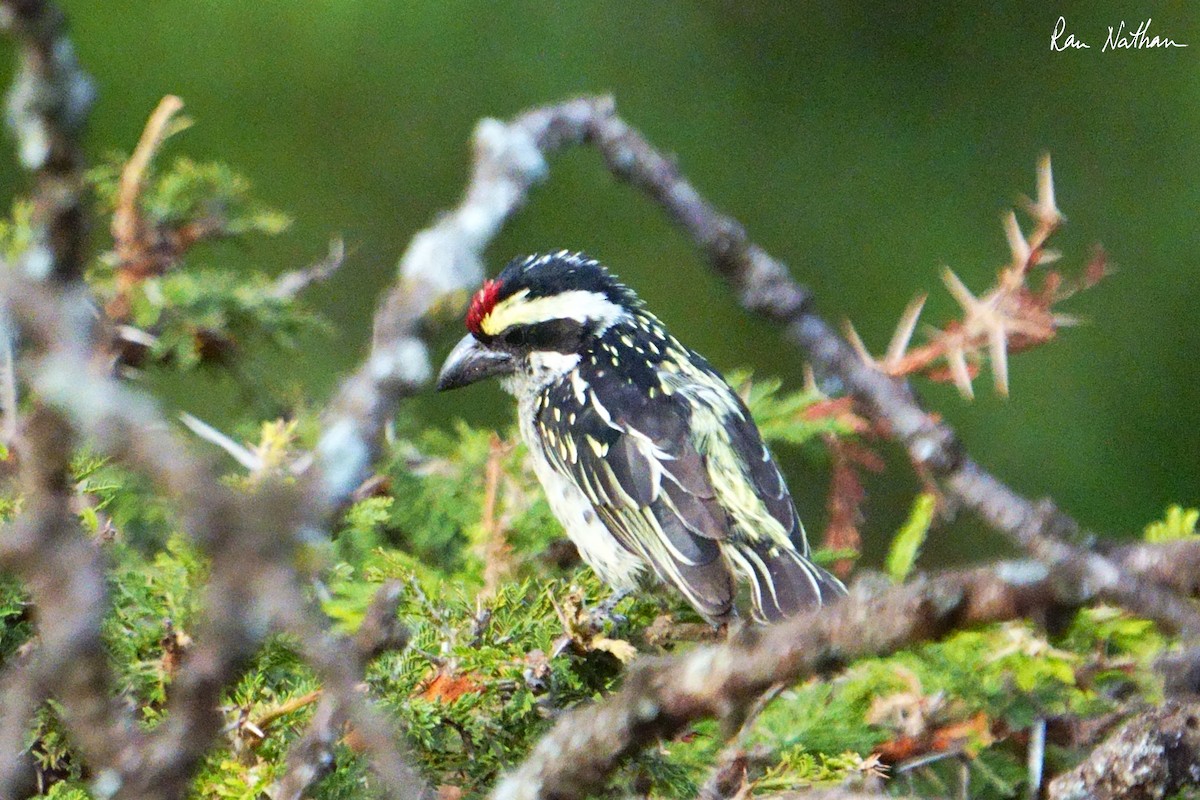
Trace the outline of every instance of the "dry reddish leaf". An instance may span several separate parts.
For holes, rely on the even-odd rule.
[[[980,744],[985,746],[993,741],[991,730],[991,721],[984,711],[980,711],[967,720],[957,723],[944,726],[934,732],[931,742],[931,751],[936,752],[943,752],[961,747],[968,744]]]
[[[819,400],[806,407],[802,413],[802,418],[808,421],[814,421],[826,419],[832,419],[844,425],[855,433],[864,433],[871,427],[868,421],[854,412],[854,401],[850,395]]]
[[[483,686],[469,675],[448,673],[444,671],[438,671],[433,677],[422,684],[419,688],[415,697],[433,702],[451,703],[463,695],[482,691]]]
[[[830,435],[824,438],[833,460],[829,493],[827,499],[828,523],[822,537],[822,547],[832,550],[861,550],[861,536],[859,528],[863,518],[862,506],[866,498],[866,492],[859,474],[860,468],[876,472],[882,471],[885,465],[878,455],[861,443]],[[831,570],[840,577],[845,579],[854,564],[850,559],[842,559],[833,563]]]
[[[982,710],[969,719],[937,728],[919,737],[907,736],[900,736],[879,746],[874,752],[885,763],[894,764],[922,756],[959,750],[970,745],[989,745],[994,739],[991,730],[991,721]]]

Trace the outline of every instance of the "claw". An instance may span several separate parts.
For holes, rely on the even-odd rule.
[[[624,615],[616,614],[615,610],[619,603],[631,594],[632,589],[619,589],[614,591],[604,600],[592,608],[589,613],[591,623],[598,629],[602,628],[606,622],[611,622],[615,625],[625,624],[628,620]]]

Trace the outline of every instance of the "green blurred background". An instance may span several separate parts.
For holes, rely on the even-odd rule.
[[[947,387],[918,382],[924,398],[958,428],[972,453],[1022,492],[1051,496],[1087,525],[1103,533],[1129,536],[1173,502],[1200,503],[1200,394],[1197,390],[1195,286],[1200,276],[1200,13],[1188,2],[991,3],[485,2],[362,0],[67,0],[78,49],[101,89],[89,139],[92,153],[131,149],[148,113],[166,92],[182,95],[197,125],[173,144],[173,152],[229,162],[254,179],[262,198],[297,218],[291,234],[208,255],[277,272],[313,261],[334,234],[345,236],[351,255],[341,274],[309,295],[337,329],[279,367],[323,397],[363,354],[371,312],[409,238],[463,191],[474,122],[580,93],[611,92],[625,118],[677,159],[701,191],[809,284],[830,319],[851,318],[870,345],[882,349],[903,306],[919,290],[933,291],[924,320],[942,322],[955,311],[937,276],[949,264],[974,288],[983,289],[1007,256],[999,215],[1034,186],[1034,166],[1042,150],[1054,154],[1060,205],[1071,222],[1057,241],[1068,273],[1082,266],[1097,241],[1107,249],[1118,274],[1062,307],[1089,320],[1050,346],[1013,359],[1011,399],[997,399],[984,379],[972,404]],[[609,179],[595,154],[580,150],[555,160],[551,179],[489,251],[493,271],[516,253],[564,247],[587,250],[616,269],[681,337],[725,370],[743,365],[799,385],[802,360],[767,326],[742,314],[685,241],[646,199]],[[904,514],[914,483],[896,457],[891,476],[872,481],[867,550],[876,555]],[[458,415],[478,424],[505,424],[513,409],[491,386],[420,402],[416,410],[441,424]],[[937,535],[928,547],[931,562],[958,562],[1002,549],[995,536],[963,522]],[[782,453],[811,532],[821,530],[826,474],[794,453]],[[1188,49],[1100,52],[1108,26],[1146,20]],[[220,382],[206,388],[167,386],[174,402],[219,425],[241,401]],[[1052,53],[1049,37],[1060,14],[1092,50]]]

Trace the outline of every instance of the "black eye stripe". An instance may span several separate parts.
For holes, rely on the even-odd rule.
[[[563,318],[533,324],[512,326],[498,337],[507,347],[535,350],[556,350],[562,352],[570,352],[578,347],[585,332],[585,326],[576,319]]]

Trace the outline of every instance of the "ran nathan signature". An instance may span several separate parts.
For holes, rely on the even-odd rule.
[[[1106,38],[1100,52],[1117,50],[1183,48],[1189,45],[1172,40],[1169,36],[1152,35],[1150,31],[1152,19],[1147,18],[1135,27],[1129,27],[1124,20],[1116,27],[1108,26]],[[1057,52],[1080,49],[1092,49],[1091,45],[1080,36],[1067,30],[1067,24],[1064,16],[1059,16],[1050,38],[1050,50]]]

